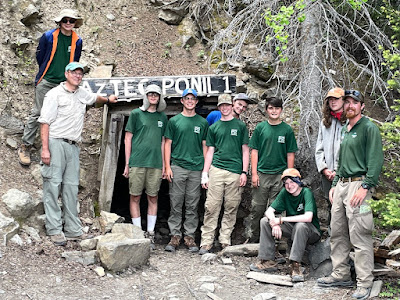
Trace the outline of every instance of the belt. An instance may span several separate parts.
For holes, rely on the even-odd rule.
[[[77,143],[77,142],[72,140],[66,139],[63,138],[62,140],[67,143],[71,145],[76,145]]]
[[[360,181],[364,180],[365,176],[361,176],[359,177],[350,177],[346,178],[344,177],[340,177],[339,180],[343,182],[351,182]]]

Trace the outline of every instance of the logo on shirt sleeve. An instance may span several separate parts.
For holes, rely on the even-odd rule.
[[[231,136],[237,136],[237,129],[231,129]]]
[[[285,143],[285,136],[278,136],[278,143]]]
[[[200,127],[198,126],[194,126],[194,133],[199,134],[200,132]]]
[[[163,122],[162,121],[158,121],[158,126],[159,128],[163,127]]]

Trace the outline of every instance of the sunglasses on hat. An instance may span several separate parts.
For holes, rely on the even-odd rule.
[[[353,95],[357,97],[360,97],[361,93],[359,91],[355,90],[346,90],[345,93],[345,95]]]

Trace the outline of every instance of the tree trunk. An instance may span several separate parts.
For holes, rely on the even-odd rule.
[[[323,78],[320,67],[320,50],[318,46],[318,42],[320,38],[320,33],[318,29],[318,25],[320,12],[320,7],[317,5],[312,5],[311,1],[308,1],[310,5],[306,12],[306,18],[302,26],[302,46],[301,63],[302,67],[300,87],[300,91],[298,100],[300,108],[300,123],[298,137],[298,142],[299,150],[296,156],[296,166],[300,169],[303,176],[308,184],[312,183],[314,187],[319,181],[314,155],[320,119],[321,86]]]

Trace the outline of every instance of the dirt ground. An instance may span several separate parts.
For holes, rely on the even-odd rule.
[[[61,256],[61,252],[73,250],[79,246],[74,242],[68,242],[67,247],[55,247],[46,237],[42,243],[28,246],[10,246],[1,249],[2,257],[0,261],[0,299],[8,300],[23,299],[210,299],[205,291],[200,288],[204,277],[214,277],[215,294],[222,299],[250,299],[260,293],[275,293],[279,299],[349,299],[353,289],[342,289],[338,288],[320,289],[313,278],[303,283],[299,283],[292,287],[284,287],[260,283],[246,277],[251,263],[256,261],[256,257],[232,257],[233,265],[225,265],[219,260],[212,262],[202,262],[200,255],[190,253],[182,247],[174,254],[163,251],[164,245],[157,245],[157,249],[151,253],[149,265],[138,268],[133,268],[118,274],[109,274],[100,278],[93,270],[94,266],[83,266],[77,263],[66,262]],[[279,271],[283,275],[288,271],[286,265]]]

